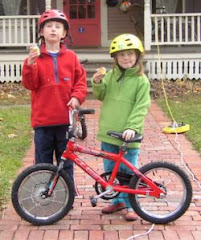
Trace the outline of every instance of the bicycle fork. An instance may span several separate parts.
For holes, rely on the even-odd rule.
[[[64,169],[63,168],[64,162],[65,161],[61,160],[58,166],[58,168],[56,172],[53,177],[54,178],[50,180],[50,183],[49,181],[47,188],[48,186],[47,196],[45,197],[51,197],[53,191],[56,185],[59,178],[59,174],[60,170]]]

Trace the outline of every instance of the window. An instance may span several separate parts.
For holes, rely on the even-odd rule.
[[[70,19],[87,19],[87,18],[91,19],[95,18],[95,0],[70,0],[70,15],[69,13]]]
[[[170,1],[162,0],[152,0],[152,12],[155,13],[159,14],[162,13],[160,14],[167,13],[172,13],[181,12],[182,10],[182,0],[168,0]]]

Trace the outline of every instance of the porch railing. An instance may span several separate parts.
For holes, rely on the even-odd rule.
[[[196,45],[201,44],[201,13],[193,13],[189,14],[185,13],[186,14],[151,14],[151,22],[152,28],[151,35],[151,45]]]
[[[27,16],[21,15],[23,16],[0,16],[0,47],[24,47],[28,46],[32,43],[36,43],[37,41],[37,28],[38,28],[37,24],[39,16],[35,15],[31,15]]]
[[[195,54],[191,54],[189,53],[187,54],[181,54],[177,55],[175,54],[161,55],[160,59],[160,61],[156,55],[154,59],[154,57],[150,55],[146,57],[146,68],[148,71],[148,76],[150,80],[159,79],[169,79],[173,80],[182,79],[199,80],[201,77],[200,78],[201,70],[201,59],[199,55],[201,55],[199,53]]]
[[[146,19],[146,23],[151,20],[151,31],[145,27],[145,37],[147,37],[147,30],[149,34],[151,32],[150,42],[145,43],[151,46],[158,45],[196,45],[201,44],[201,13],[192,13],[186,14],[151,14],[150,20]],[[25,47],[37,42],[37,24],[39,16],[35,15],[31,15],[27,16],[22,15],[20,16],[0,16],[0,47]],[[147,50],[150,48],[148,46]]]

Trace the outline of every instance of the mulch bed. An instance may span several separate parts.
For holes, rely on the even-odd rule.
[[[155,98],[159,98],[164,96],[163,85],[167,96],[174,98],[175,97],[182,97],[183,95],[195,93],[200,93],[201,91],[201,80],[183,80],[177,79],[179,80],[164,80],[163,82],[158,80],[155,80],[151,81],[152,97]]]
[[[182,80],[179,79],[175,80],[164,80],[163,82],[166,93],[169,97],[179,97],[185,94],[196,93],[200,93],[201,91],[201,80]],[[10,101],[14,103],[18,103],[20,104],[29,102],[30,96],[30,91],[26,90],[22,85],[21,83],[1,83],[0,86],[0,100],[1,104],[6,103],[6,101]],[[153,98],[159,98],[163,96],[164,95],[162,85],[162,81],[157,80],[153,80],[149,83],[151,83],[151,93]]]

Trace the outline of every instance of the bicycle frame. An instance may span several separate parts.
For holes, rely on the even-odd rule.
[[[65,161],[67,159],[72,161],[77,165],[85,172],[107,190],[107,189],[112,187],[113,191],[122,192],[130,194],[139,194],[143,195],[154,196],[158,198],[162,196],[160,195],[166,193],[160,189],[153,181],[142,174],[139,170],[123,157],[124,153],[121,149],[119,153],[120,154],[116,154],[96,149],[88,148],[83,147],[77,144],[76,145],[74,141],[70,140],[67,144],[66,150],[63,153],[61,158]],[[109,181],[107,181],[103,178],[95,171],[75,154],[75,152],[77,152],[87,154],[93,156],[104,158],[115,162],[114,168],[113,169]],[[128,185],[122,186],[116,185],[115,186],[114,181],[117,175],[119,167],[121,163],[125,164],[130,170],[145,182],[148,186],[149,187],[144,187],[140,189],[132,189],[127,186]]]
[[[71,112],[70,117],[70,127],[72,131],[70,135],[70,138],[62,155],[61,158],[64,161],[69,160],[73,162],[78,166],[86,173],[103,187],[107,192],[111,191],[128,193],[129,194],[138,194],[142,195],[153,196],[159,198],[167,194],[161,189],[152,180],[145,176],[134,166],[127,160],[123,156],[125,152],[120,148],[119,154],[112,153],[91,148],[90,147],[86,148],[79,145],[75,143],[75,138],[73,130],[73,124],[76,117]],[[109,181],[107,181],[93,169],[82,160],[75,154],[77,152],[87,154],[93,156],[104,158],[115,162]],[[126,185],[120,185],[115,183],[115,179],[117,176],[120,164],[124,164],[126,166],[146,184],[146,187],[144,186],[137,189],[133,189]],[[59,172],[63,167],[63,162],[60,162],[58,169],[58,173],[54,177],[49,187],[48,195],[50,195],[53,191],[59,176]]]

